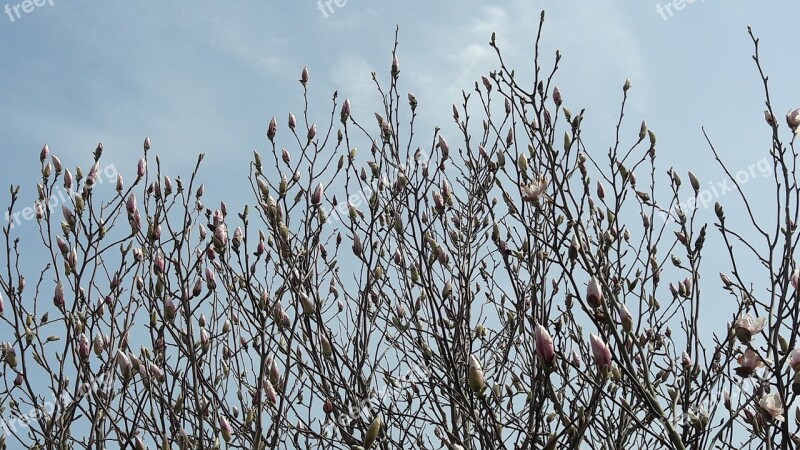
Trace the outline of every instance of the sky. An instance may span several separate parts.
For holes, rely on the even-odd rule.
[[[253,149],[266,150],[266,125],[276,115],[284,129],[287,113],[303,111],[302,90],[298,80],[302,67],[309,67],[311,110],[319,123],[326,121],[333,92],[352,100],[354,114],[376,112],[379,99],[370,75],[374,71],[387,82],[395,31],[399,27],[400,88],[418,96],[420,136],[440,125],[452,126],[450,105],[461,100],[461,89],[470,91],[475,81],[498,66],[488,40],[493,31],[509,66],[516,67],[521,76],[530,75],[534,41],[541,9],[548,13],[541,48],[546,66],[558,49],[563,56],[556,81],[566,104],[574,111],[586,108],[583,136],[589,152],[600,157],[612,144],[623,82],[632,81],[626,119],[633,136],[643,118],[658,135],[659,172],[666,186],[666,170],[673,165],[679,174],[694,170],[711,199],[703,213],[713,221],[713,202],[719,200],[735,215],[737,198],[717,187],[725,178],[702,135],[703,126],[733,172],[746,174],[745,190],[762,208],[769,208],[769,172],[765,162],[771,135],[763,120],[764,92],[752,58],[753,46],[747,33],[748,24],[760,39],[762,62],[770,78],[774,108],[781,119],[790,108],[798,107],[796,29],[800,4],[790,1],[755,2],[622,0],[461,2],[451,3],[430,1],[378,2],[343,0],[336,2],[198,2],[194,3],[36,0],[36,4],[1,3],[0,28],[0,127],[3,160],[0,176],[3,209],[8,203],[7,185],[22,185],[22,205],[33,204],[39,151],[46,142],[68,167],[89,167],[92,152],[101,141],[109,181],[117,171],[132,174],[145,137],[149,136],[168,174],[189,174],[199,152],[207,154],[200,174],[211,199],[239,199],[249,189],[244,181]],[[24,237],[35,235],[35,225],[16,230]],[[714,276],[730,264],[709,268]]]
[[[612,144],[623,84],[628,77],[632,84],[626,117],[633,138],[643,118],[658,135],[659,173],[666,186],[666,170],[673,165],[682,176],[692,169],[712,198],[703,214],[712,222],[714,201],[720,200],[733,218],[738,210],[735,195],[715,188],[725,179],[701,132],[703,126],[733,173],[746,173],[745,190],[765,212],[769,207],[771,186],[765,167],[771,132],[763,120],[764,92],[753,60],[748,24],[760,39],[762,62],[769,76],[772,97],[779,120],[791,108],[800,107],[797,85],[797,27],[800,5],[797,1],[650,0],[446,1],[417,0],[374,2],[364,0],[312,1],[198,1],[192,2],[35,0],[40,6],[0,2],[0,153],[0,207],[7,208],[9,185],[21,185],[22,204],[32,205],[39,168],[38,153],[46,142],[68,167],[89,167],[97,142],[104,143],[104,166],[132,177],[146,136],[169,174],[189,175],[199,152],[207,154],[200,174],[210,198],[237,199],[250,192],[245,180],[253,149],[267,149],[266,128],[270,117],[277,116],[283,129],[289,112],[301,113],[304,101],[298,79],[303,66],[309,67],[311,108],[319,123],[327,121],[333,92],[352,101],[354,114],[376,112],[379,99],[370,75],[374,71],[387,82],[396,26],[399,30],[400,90],[414,92],[419,102],[418,134],[428,142],[435,126],[452,124],[450,105],[461,101],[461,89],[470,91],[475,81],[497,67],[497,59],[487,42],[494,31],[506,61],[523,76],[529,74],[540,10],[547,13],[541,50],[549,62],[557,49],[563,55],[556,81],[566,103],[574,112],[586,108],[583,137],[589,152],[601,157]],[[706,279],[731,266],[720,254],[712,255]],[[14,229],[25,238],[35,236],[35,221],[26,221]]]

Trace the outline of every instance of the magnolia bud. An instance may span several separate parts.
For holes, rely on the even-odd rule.
[[[367,431],[363,444],[364,450],[369,450],[377,438],[380,432],[382,425],[382,420],[380,416],[374,418]]]
[[[485,388],[485,380],[483,371],[481,366],[477,359],[474,355],[470,356],[468,371],[468,378],[469,386],[474,393],[481,394]]]

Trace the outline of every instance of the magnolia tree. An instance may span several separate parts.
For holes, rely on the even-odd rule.
[[[640,448],[796,448],[800,442],[793,404],[800,389],[795,265],[800,189],[795,178],[800,110],[787,114],[788,132],[773,111],[755,40],[755,59],[766,90],[776,215],[758,218],[729,168],[720,161],[747,212],[733,226],[718,203],[712,231],[692,209],[676,207],[680,194],[700,195],[698,177],[656,167],[656,135],[644,124],[629,136],[622,119],[632,83],[625,81],[615,143],[608,151],[589,147],[581,136],[583,112],[572,112],[553,82],[560,56],[545,68],[537,37],[533,79],[516,79],[491,36],[500,66],[483,78],[452,108],[453,132],[416,130],[417,98],[399,89],[400,67],[395,47],[387,79],[374,76],[383,107],[377,113],[333,96],[330,117],[318,126],[307,110],[268,122],[266,147],[250,161],[250,202],[236,210],[204,204],[201,163],[185,178],[164,174],[148,139],[135,173],[101,185],[102,146],[98,146],[88,170],[70,169],[44,146],[34,212],[41,244],[21,247],[10,222],[4,228],[2,288],[2,448],[266,449],[301,448],[349,449]],[[712,239],[724,244],[731,259],[709,268],[722,277],[699,277],[704,243]],[[701,296],[734,298],[728,323],[701,315]],[[19,187],[12,187],[8,217],[20,210]],[[308,104],[309,70],[303,69],[300,80]],[[66,191],[59,209],[51,199]]]

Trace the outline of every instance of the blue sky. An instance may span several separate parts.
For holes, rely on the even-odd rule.
[[[316,2],[197,2],[183,4],[151,1],[72,2],[52,0],[26,13],[13,2],[0,17],[0,134],[3,138],[0,186],[22,184],[23,204],[33,203],[39,149],[47,142],[69,167],[90,165],[91,153],[99,141],[105,144],[104,162],[132,175],[145,136],[149,136],[168,173],[188,175],[199,152],[207,155],[201,175],[212,198],[241,199],[252,149],[266,149],[265,126],[274,114],[284,127],[288,111],[302,112],[302,91],[297,81],[303,65],[311,70],[310,96],[317,123],[326,120],[333,90],[352,100],[354,115],[375,112],[378,98],[369,74],[374,70],[386,81],[396,24],[400,29],[401,90],[413,91],[420,102],[420,139],[431,139],[421,131],[451,123],[450,104],[460,101],[460,93],[498,64],[487,42],[493,30],[508,62],[523,76],[529,74],[539,10],[548,10],[542,50],[550,59],[557,48],[564,54],[556,83],[572,111],[587,108],[584,135],[589,151],[601,156],[612,142],[623,82],[629,77],[633,84],[627,117],[633,134],[643,118],[659,136],[660,175],[673,165],[682,175],[692,168],[705,184],[724,180],[699,129],[704,125],[735,173],[766,158],[770,133],[763,120],[763,90],[751,57],[752,46],[745,29],[750,24],[761,39],[763,64],[769,74],[775,108],[782,122],[785,111],[800,105],[797,93],[796,26],[800,5],[790,1],[773,2],[700,0],[666,9],[667,2],[650,0],[454,2],[374,2],[347,0],[322,12]],[[750,178],[745,190],[765,197],[767,177]],[[728,267],[711,268],[713,274]]]

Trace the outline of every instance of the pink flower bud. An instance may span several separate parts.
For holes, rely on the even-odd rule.
[[[770,112],[768,111],[770,110],[764,110],[764,120],[768,123],[766,124],[772,127],[774,127],[778,122],[779,121],[775,120],[775,115]]]
[[[590,280],[587,287],[587,302],[590,306],[594,308],[598,308],[601,306],[603,298],[602,288],[597,278],[594,275]]]
[[[321,183],[319,183],[312,195],[311,198],[311,203],[314,205],[318,205],[320,204],[324,194],[324,185]]]
[[[800,372],[800,349],[796,348],[791,351],[787,362],[792,369],[796,372]]]
[[[129,214],[133,214],[137,209],[137,203],[135,195],[132,192],[126,201],[126,209]]]
[[[323,406],[323,411],[326,415],[330,415],[333,412],[334,408],[333,403],[330,399],[326,399]]]
[[[72,173],[67,169],[65,170],[64,181],[64,187],[67,191],[71,190],[73,179]]]
[[[224,440],[228,444],[232,439],[232,428],[229,422],[224,416],[220,415],[219,420],[220,430]]]
[[[144,177],[146,173],[147,166],[146,161],[143,157],[138,161],[137,166],[137,177],[140,178]]]
[[[287,149],[283,148],[282,149],[282,161],[288,165],[290,163],[291,159],[290,155]]]
[[[207,288],[210,290],[214,290],[216,287],[215,277],[213,272],[212,272],[210,268],[207,267],[205,270],[205,275]]]
[[[683,351],[681,358],[681,363],[684,369],[687,369],[691,367],[692,363],[691,357],[689,356],[687,352]]]
[[[791,130],[797,134],[800,129],[800,107],[789,111],[786,116],[787,123]]]
[[[602,371],[606,372],[611,369],[612,359],[612,355],[606,343],[598,336],[594,334],[590,334],[590,342],[595,361]]]
[[[61,160],[55,155],[52,155],[51,158],[52,163],[54,168],[56,172],[56,174],[60,174],[62,172],[63,168]]]
[[[288,121],[288,125],[291,130],[294,130],[296,126],[296,118],[293,113],[290,112],[289,115]]]
[[[317,127],[315,123],[312,123],[312,124],[307,134],[308,141],[309,141],[313,140],[317,132]]]
[[[100,163],[96,162],[95,163],[91,168],[86,178],[86,186],[91,187],[96,183],[99,170],[99,164]]]
[[[268,139],[272,142],[273,142],[277,131],[277,120],[275,116],[273,116],[270,121],[268,126],[267,135]]]
[[[449,146],[445,139],[442,135],[439,135],[438,144],[439,148],[441,149],[442,155],[442,159],[447,159],[449,155]]]
[[[49,148],[47,144],[45,144],[41,150],[40,155],[40,161],[42,162],[48,157],[49,153]]]
[[[117,351],[116,358],[117,365],[123,378],[130,378],[133,373],[133,366],[131,361],[129,357],[122,350],[118,349]]]
[[[481,79],[484,86],[487,91],[491,91],[492,89],[492,85],[491,81],[488,77],[484,76],[481,76]]]
[[[541,324],[537,324],[535,331],[535,341],[537,357],[548,366],[550,366],[554,363],[555,357],[554,347],[552,338],[548,332]]]
[[[395,79],[399,75],[400,69],[399,65],[399,61],[396,56],[393,56],[393,58],[391,68],[391,74]]]
[[[78,353],[81,359],[86,360],[90,357],[90,346],[89,341],[85,334],[81,333],[78,337]]]
[[[56,286],[53,301],[54,301],[54,305],[60,308],[60,307],[64,305],[64,293],[63,284],[59,281]]]
[[[307,66],[304,66],[303,71],[302,69],[301,75],[300,82],[305,86],[309,80],[309,72]]]
[[[553,100],[557,107],[561,105],[562,103],[562,97],[560,91],[558,87],[554,87],[553,92]]]
[[[345,99],[341,109],[340,118],[342,123],[345,124],[349,118],[351,111],[351,103],[349,99]]]
[[[151,147],[151,142],[149,137],[146,137],[143,144],[143,147],[145,151],[150,149]]]

